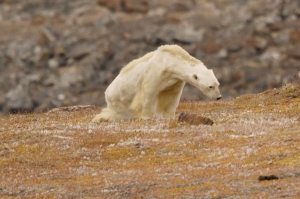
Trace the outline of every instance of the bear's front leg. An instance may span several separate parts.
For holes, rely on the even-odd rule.
[[[155,108],[157,99],[157,95],[155,91],[151,89],[152,90],[149,90],[143,91],[142,104],[141,118],[143,119],[147,119],[152,118],[155,114]]]
[[[154,116],[154,115],[155,99],[151,99],[147,98],[149,99],[145,99],[143,103],[142,113],[141,118],[144,119],[148,119]]]
[[[185,82],[181,81],[179,81],[174,84],[168,87],[164,90],[159,93],[157,99],[157,111],[162,117],[167,119],[171,119],[175,117],[175,112],[180,100],[180,98]]]

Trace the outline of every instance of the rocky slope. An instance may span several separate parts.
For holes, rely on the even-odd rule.
[[[105,105],[103,91],[126,63],[141,56],[147,52],[156,49],[159,45],[175,43],[180,45],[191,54],[204,62],[209,68],[213,68],[221,84],[221,91],[226,98],[231,98],[243,93],[255,93],[273,87],[278,87],[287,82],[295,72],[300,70],[300,22],[300,2],[290,0],[252,1],[216,0],[212,1],[202,0],[189,0],[185,1],[173,0],[164,1],[112,0],[76,0],[72,1],[62,0],[53,1],[39,0],[0,0],[0,109],[4,113],[20,111],[39,111],[55,107],[65,106],[77,104],[86,104]],[[184,89],[182,99],[192,99],[203,98],[199,91],[189,86]]]

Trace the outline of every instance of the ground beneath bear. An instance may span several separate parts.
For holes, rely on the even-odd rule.
[[[157,119],[125,121],[106,123],[89,123],[93,116],[100,111],[95,108],[73,108],[57,110],[49,113],[0,116],[0,157],[0,197],[31,197],[98,198],[255,198],[295,198],[300,197],[300,141],[299,137],[300,121],[300,108],[299,85],[291,84],[278,89],[269,90],[259,94],[244,95],[231,101],[203,102],[189,102],[181,103],[178,108],[177,118],[181,112],[198,115],[214,120],[214,125],[193,125],[175,120],[161,120]]]

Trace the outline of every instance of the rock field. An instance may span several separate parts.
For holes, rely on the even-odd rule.
[[[43,0],[0,0],[0,111],[7,113],[26,111],[44,111],[55,107],[91,104],[101,106],[105,105],[104,90],[114,78],[122,67],[131,60],[139,57],[163,44],[178,44],[187,50],[190,54],[203,61],[208,68],[213,68],[215,73],[221,84],[221,91],[224,97],[228,99],[247,93],[257,93],[270,88],[281,86],[290,80],[296,72],[300,71],[300,2],[291,0],[236,0],[188,0],[184,1],[174,0],[161,1],[157,0],[74,0],[70,1],[64,0],[49,1]],[[205,99],[199,90],[187,85],[181,98],[190,100]]]

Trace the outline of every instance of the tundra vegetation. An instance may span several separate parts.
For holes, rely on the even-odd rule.
[[[277,89],[268,90],[262,93],[243,95],[235,99],[210,102],[181,102],[176,113],[176,118],[169,120],[158,119],[117,121],[117,122],[90,123],[93,116],[99,112],[100,108],[91,106],[77,109],[60,109],[47,113],[19,114],[0,116],[0,139],[0,196],[4,198],[18,197],[39,198],[199,198],[275,198],[279,197],[294,198],[300,197],[300,84],[292,83]],[[213,125],[193,125],[183,122],[178,122],[178,117],[181,112],[200,115],[213,121]]]

